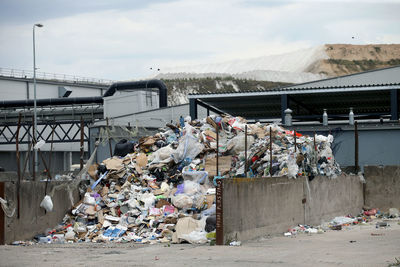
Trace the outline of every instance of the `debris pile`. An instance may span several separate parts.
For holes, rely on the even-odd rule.
[[[215,237],[215,189],[212,178],[247,176],[253,177],[270,176],[285,176],[289,177],[323,175],[334,177],[340,174],[340,169],[334,158],[330,147],[333,140],[331,134],[327,137],[318,135],[314,138],[289,131],[275,124],[263,125],[259,123],[249,124],[242,118],[210,116],[204,119],[192,121],[188,118],[183,119],[177,124],[167,124],[167,128],[153,136],[143,137],[137,142],[123,141],[116,146],[114,157],[106,159],[102,163],[89,166],[88,171],[92,181],[82,200],[74,206],[71,213],[65,216],[62,224],[38,238],[41,242],[103,242],[108,241],[145,243],[168,242],[178,243],[184,241],[201,244]],[[219,173],[215,170],[218,150]]]

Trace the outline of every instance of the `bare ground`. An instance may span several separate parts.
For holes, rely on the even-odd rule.
[[[395,257],[400,258],[400,226],[397,221],[389,221],[390,227],[377,229],[374,225],[377,221],[363,226],[354,226],[338,231],[329,231],[325,233],[312,235],[300,234],[295,238],[278,236],[245,242],[239,247],[181,244],[168,246],[164,244],[150,245],[104,243],[100,244],[88,243],[75,244],[18,246],[0,246],[0,266],[143,266],[279,266],[387,266],[391,263],[396,262]]]

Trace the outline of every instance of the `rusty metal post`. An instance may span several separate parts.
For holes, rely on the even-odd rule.
[[[247,158],[247,123],[245,126],[245,169],[244,171],[247,178],[248,163]]]
[[[80,133],[80,170],[84,169],[83,168],[83,164],[84,148],[84,124],[83,117],[81,116]]]
[[[51,141],[51,146],[49,154],[49,159],[48,172],[51,172],[51,163],[53,148],[53,144],[54,136],[55,126],[52,126]]]
[[[20,192],[21,174],[20,158],[19,145],[19,135],[21,124],[21,113],[19,113],[18,124],[16,134],[16,154],[17,172],[18,176],[17,191],[17,217],[19,220],[20,216]]]
[[[355,172],[358,173],[359,169],[359,147],[358,130],[358,124],[356,120],[354,123],[354,129],[355,147]]]
[[[35,163],[36,163],[35,153],[34,150],[35,150],[34,146],[36,145],[35,134],[35,121],[33,117],[32,124],[32,153],[33,151],[32,156],[32,174],[33,174],[32,177],[34,182],[36,179]]]
[[[223,179],[217,179],[216,181],[217,185],[216,190],[216,245],[224,245],[223,223]]]
[[[22,177],[25,178],[25,174],[28,161],[28,160],[30,157],[32,145],[32,142],[29,143],[29,144],[27,156],[25,159],[24,163],[23,167],[24,166],[22,174]]]
[[[316,133],[314,130],[313,135],[313,141],[314,147],[314,151],[315,153],[317,149],[316,144]]]
[[[109,120],[107,116],[106,120],[107,132],[107,136],[109,145],[110,157],[112,157],[112,148],[109,132]]]
[[[270,170],[270,175],[272,178],[272,140],[273,142],[272,137],[272,129],[270,126],[270,133],[269,131],[270,139],[270,144],[269,149],[270,147],[270,169],[269,172]]]
[[[216,176],[219,176],[219,126],[220,125],[216,124]]]
[[[294,130],[294,140],[295,152],[297,152],[297,139],[296,130]]]

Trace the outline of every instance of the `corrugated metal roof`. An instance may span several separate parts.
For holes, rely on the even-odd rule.
[[[263,90],[254,90],[237,92],[235,91],[229,91],[218,93],[212,92],[192,94],[187,95],[190,98],[200,98],[203,96],[207,98],[211,95],[216,97],[220,96],[225,97],[228,95],[234,95],[238,96],[247,95],[256,95],[261,92],[264,95],[274,94],[278,92],[284,94],[300,91],[311,91],[309,93],[318,93],[322,90],[333,92],[348,91],[348,89],[367,90],[380,90],[397,89],[396,87],[400,86],[400,66],[368,71],[360,73],[337,77],[294,85],[283,87],[272,88]]]

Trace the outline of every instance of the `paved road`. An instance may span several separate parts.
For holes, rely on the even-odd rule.
[[[392,221],[387,229],[375,229],[375,222],[365,226],[355,226],[339,231],[329,231],[325,233],[309,235],[301,234],[294,238],[279,236],[268,238],[262,238],[244,243],[239,247],[180,244],[168,246],[163,244],[151,245],[123,244],[79,244],[47,245],[17,246],[0,246],[0,266],[127,266],[387,266],[395,261],[395,257],[400,258],[400,226],[397,221]]]

